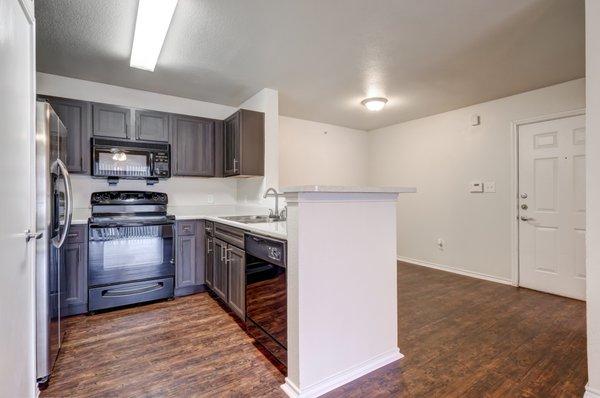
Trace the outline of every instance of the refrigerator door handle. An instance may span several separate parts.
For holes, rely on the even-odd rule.
[[[62,174],[65,186],[66,200],[65,222],[63,234],[58,238],[53,239],[52,243],[56,248],[60,248],[63,244],[68,234],[71,225],[73,208],[73,202],[71,182],[70,175],[65,164],[60,159],[56,159],[56,164],[60,172],[59,174]]]

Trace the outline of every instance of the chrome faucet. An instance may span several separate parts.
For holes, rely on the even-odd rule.
[[[278,199],[280,194],[274,188],[270,187],[265,192],[262,198],[273,197],[275,198],[275,207],[274,212],[270,208],[270,212],[269,217],[272,218],[280,218],[279,209],[279,201]]]

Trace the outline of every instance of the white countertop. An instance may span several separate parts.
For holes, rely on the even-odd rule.
[[[168,206],[168,213],[175,216],[176,220],[208,220],[232,226],[251,232],[280,239],[287,239],[287,223],[284,221],[280,222],[248,224],[227,220],[220,218],[226,216],[253,215],[259,215],[268,214],[268,209],[254,206],[218,205],[205,205],[203,206]],[[90,209],[82,208],[76,208],[73,212],[72,224],[87,224],[90,213]]]
[[[296,186],[284,187],[282,190],[283,193],[309,193],[313,192],[334,193],[416,193],[416,187],[387,187],[365,186],[340,186],[318,185],[304,185],[302,186]]]

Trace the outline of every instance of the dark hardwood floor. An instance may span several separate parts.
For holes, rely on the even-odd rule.
[[[405,358],[329,393],[326,397],[582,397],[587,377],[586,364],[585,307],[583,302],[410,265],[398,263],[399,347]],[[118,397],[159,396],[190,397],[194,396],[285,397],[279,387],[284,377],[261,353],[233,319],[206,292],[176,300],[88,316],[75,317],[68,320],[70,329],[49,387],[41,397]]]

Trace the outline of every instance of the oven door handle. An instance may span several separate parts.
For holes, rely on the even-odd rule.
[[[146,293],[162,289],[164,286],[164,282],[158,282],[150,285],[134,287],[135,288],[125,288],[107,289],[102,291],[102,297],[123,297]]]

